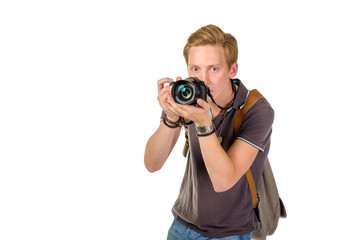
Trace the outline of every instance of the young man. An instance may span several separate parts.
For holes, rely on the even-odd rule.
[[[197,99],[198,106],[176,104],[171,95],[171,86],[165,85],[174,81],[168,77],[158,80],[158,98],[159,104],[163,111],[161,124],[150,138],[146,146],[144,160],[146,168],[151,172],[159,171],[167,159],[178,139],[180,133],[182,118],[191,119],[194,123],[189,126],[189,136],[190,150],[188,156],[188,161],[179,195],[172,210],[175,219],[169,230],[168,239],[187,239],[191,234],[199,239],[217,238],[232,239],[251,239],[251,232],[256,230],[258,221],[253,209],[251,193],[244,173],[251,167],[256,186],[258,186],[263,168],[270,146],[270,139],[274,114],[273,110],[265,98],[261,99],[245,114],[238,136],[233,135],[233,126],[236,110],[242,107],[250,91],[240,82],[237,86],[232,79],[236,76],[238,69],[237,58],[238,52],[236,39],[230,34],[225,34],[218,26],[209,25],[199,29],[190,36],[184,50],[184,55],[187,66],[189,77],[196,77],[204,82],[209,88],[214,101],[208,97],[207,101]],[[182,79],[178,76],[176,80]]]

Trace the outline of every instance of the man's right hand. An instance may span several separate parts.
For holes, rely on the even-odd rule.
[[[173,79],[169,78],[162,78],[157,82],[158,90],[158,94],[157,98],[160,106],[165,113],[167,118],[171,121],[176,122],[179,120],[180,116],[179,116],[168,102],[167,99],[172,99],[171,92],[171,86],[165,86],[166,83],[170,83],[174,82]],[[181,80],[181,77],[177,76],[176,81]]]

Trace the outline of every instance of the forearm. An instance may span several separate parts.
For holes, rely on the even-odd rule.
[[[145,150],[144,163],[149,172],[154,172],[160,170],[170,154],[178,139],[181,129],[180,127],[174,128],[173,129],[166,126],[161,122],[159,127],[156,131],[150,138],[147,143]]]
[[[199,137],[199,141],[202,154],[204,162],[213,185],[215,191],[220,192],[226,190],[231,186],[233,186],[236,182],[236,171],[234,163],[223,149],[220,144],[216,135],[217,134],[213,134],[205,137]]]

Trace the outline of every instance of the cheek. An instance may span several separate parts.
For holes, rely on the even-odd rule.
[[[217,87],[221,87],[223,85],[224,79],[223,75],[221,74],[214,74],[209,78],[211,79],[209,79],[212,84]]]
[[[227,85],[226,83],[227,79],[227,78],[222,75],[215,78],[213,78],[210,80],[210,84],[211,84],[213,88],[217,90],[217,92],[222,92],[226,89]]]

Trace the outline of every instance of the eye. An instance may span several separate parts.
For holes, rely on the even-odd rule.
[[[195,73],[196,71],[197,73],[198,69],[197,67],[193,67],[192,71],[193,70]]]
[[[217,71],[217,68],[216,67],[212,67],[211,70],[211,71],[215,72],[213,71]]]

